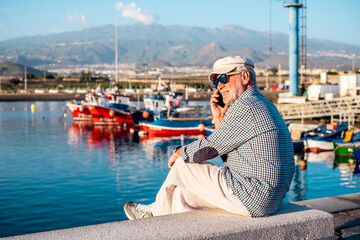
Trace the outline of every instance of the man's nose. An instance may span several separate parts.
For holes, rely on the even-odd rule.
[[[219,80],[218,86],[218,90],[222,90],[220,89],[224,88],[225,84],[222,84]]]

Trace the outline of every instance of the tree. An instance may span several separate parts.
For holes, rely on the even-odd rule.
[[[84,70],[81,72],[80,81],[83,82],[88,82],[92,81],[92,74],[90,70],[88,70],[87,74]]]
[[[269,70],[271,71],[272,75],[276,75],[278,71],[279,70],[275,67],[273,67]]]

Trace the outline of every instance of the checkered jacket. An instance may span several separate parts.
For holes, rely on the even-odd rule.
[[[228,109],[222,121],[210,136],[203,138],[181,148],[181,155],[185,162],[190,163],[197,163],[220,156],[225,162],[223,169],[225,179],[228,185],[244,205],[253,217],[260,217],[272,214],[277,211],[291,183],[294,171],[294,157],[292,141],[288,128],[281,117],[275,106],[271,103],[258,91],[256,87],[245,90],[241,95]]]

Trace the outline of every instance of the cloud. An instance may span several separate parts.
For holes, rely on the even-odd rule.
[[[119,2],[115,4],[116,9],[120,11],[122,11],[122,16],[124,17],[133,19],[138,22],[144,23],[145,25],[149,25],[156,21],[156,16],[150,13],[143,12],[143,10],[135,5],[135,3],[132,3],[128,5]]]
[[[66,16],[69,22],[76,24],[80,23],[81,24],[87,24],[87,21],[85,15],[76,13],[71,13],[73,14],[69,14]]]

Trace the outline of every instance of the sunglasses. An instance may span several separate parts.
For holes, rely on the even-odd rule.
[[[230,76],[239,74],[243,72],[244,71],[234,71],[236,72],[232,72],[225,74],[220,75],[218,78],[213,81],[213,83],[216,89],[218,86],[219,82],[223,84],[225,84],[229,81],[228,80],[227,76]]]

